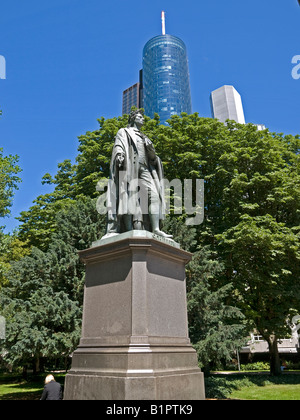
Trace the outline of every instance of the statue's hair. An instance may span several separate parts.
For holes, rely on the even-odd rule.
[[[137,110],[132,110],[130,113],[128,120],[128,127],[129,127],[133,126],[135,119],[137,115],[137,114],[141,114],[144,115],[144,114],[142,109],[135,109]]]

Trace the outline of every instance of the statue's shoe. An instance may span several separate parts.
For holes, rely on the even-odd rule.
[[[159,236],[170,239],[174,237],[173,236],[165,233],[166,232],[161,231],[158,229],[153,232],[153,233]]]

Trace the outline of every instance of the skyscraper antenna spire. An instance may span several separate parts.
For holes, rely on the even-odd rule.
[[[165,35],[166,34],[165,25],[165,13],[163,10],[161,14],[162,24],[162,35]]]

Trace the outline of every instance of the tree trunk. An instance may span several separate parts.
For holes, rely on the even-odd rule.
[[[279,356],[277,338],[275,335],[271,335],[268,341],[270,357],[270,371],[271,375],[277,376],[281,375],[282,371],[281,370],[281,365]]]
[[[207,364],[206,365],[202,367],[202,372],[204,373],[205,377],[209,377],[211,372],[211,368],[209,363]]]
[[[35,375],[40,372],[40,357],[37,355],[36,355],[33,361],[33,374]]]
[[[23,365],[22,373],[22,377],[23,379],[27,380],[27,365]]]

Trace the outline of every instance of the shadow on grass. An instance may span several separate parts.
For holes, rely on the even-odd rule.
[[[0,396],[0,400],[11,400],[9,401],[15,400],[13,401],[20,400],[40,400],[42,392],[41,391],[37,391],[33,392],[27,391],[29,392],[22,392],[18,393],[16,392],[12,393],[8,393],[4,395]]]

